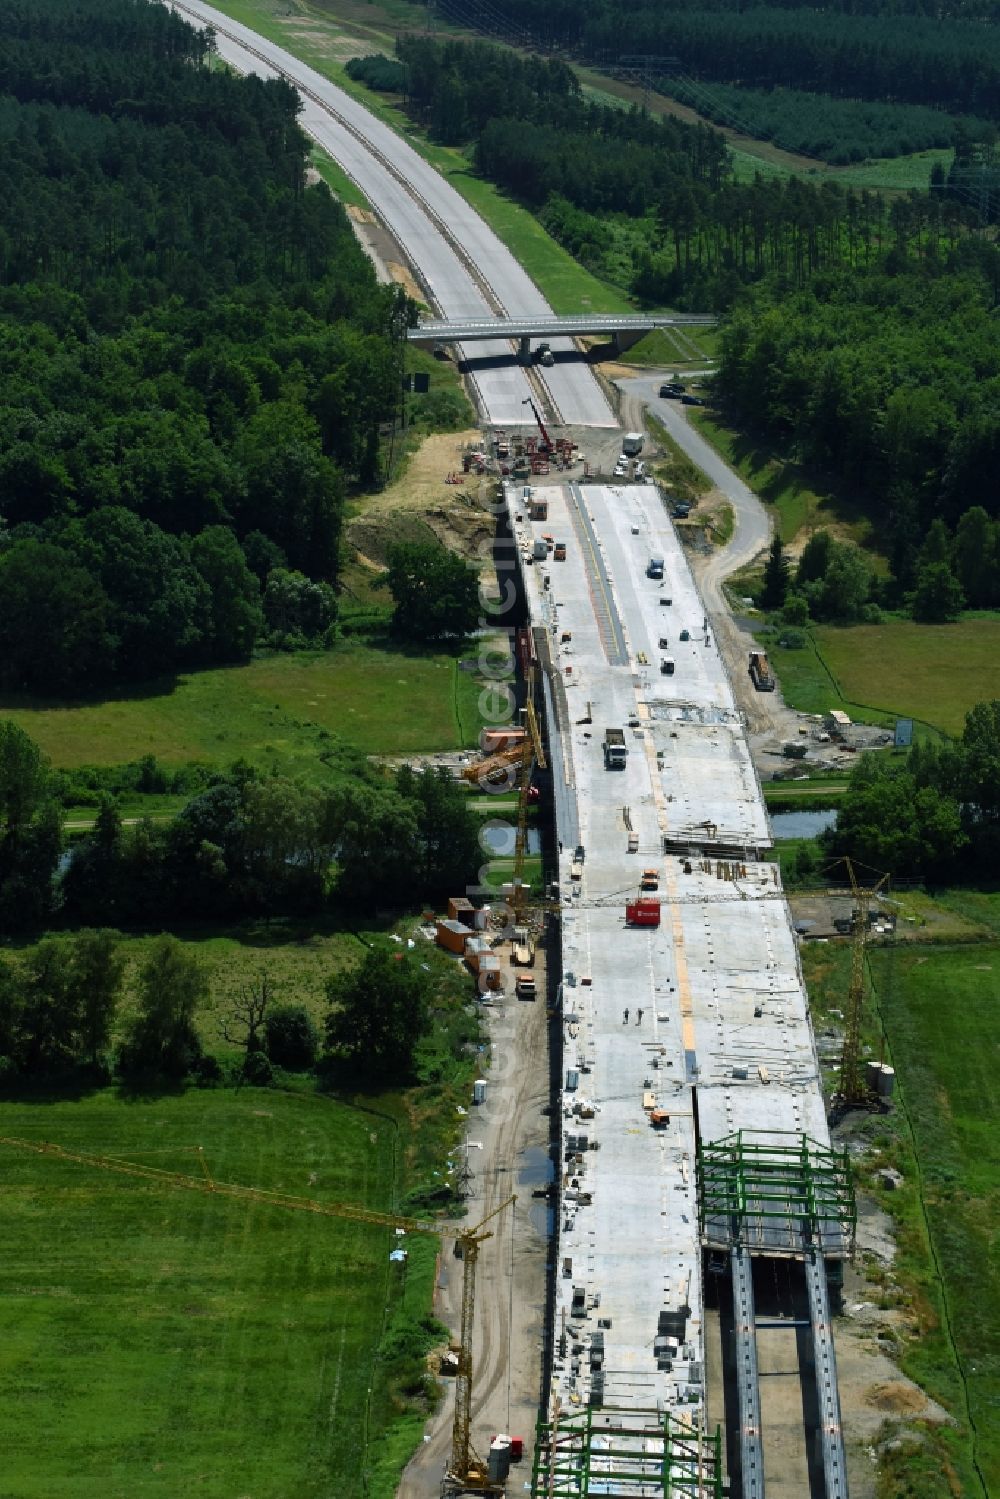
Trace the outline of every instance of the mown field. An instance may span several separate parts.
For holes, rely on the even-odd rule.
[[[388,1465],[366,1485],[361,1454],[365,1437],[381,1439],[392,1406],[374,1357],[387,1305],[422,1314],[429,1300],[434,1254],[425,1247],[413,1255],[408,1280],[387,1259],[392,1235],[385,1229],[160,1185],[0,1146],[5,1184],[0,1246],[7,1317],[0,1371],[0,1439],[4,1452],[3,1492],[21,1499],[127,1499],[139,1496],[275,1499],[392,1494],[391,1459],[399,1455],[396,1437],[372,1443]],[[0,1103],[0,1132],[199,1176],[199,1146],[215,1179],[386,1210],[393,1199],[395,1134],[392,1122],[322,1098],[246,1090],[124,1101],[107,1091],[64,1103]]]
[[[903,1273],[926,1259],[925,1242],[929,1243],[935,1275],[914,1310],[925,1326],[904,1353],[904,1368],[951,1410],[964,1430],[957,1492],[970,1496],[984,1492],[974,1471],[977,1462],[988,1494],[1000,1492],[1000,1177],[997,1119],[1000,1114],[1000,1083],[996,1063],[1000,1050],[1000,946],[993,943],[958,947],[912,948],[875,954],[873,968],[909,1137],[905,1187],[893,1209],[902,1214],[901,1252]]]
[[[1000,1490],[1000,1335],[1000,1156],[995,1135],[1000,1096],[995,1061],[1000,1045],[1000,945],[989,938],[1000,926],[1000,895],[953,890],[931,898],[917,891],[902,895],[907,941],[871,952],[878,1005],[867,1004],[863,1032],[869,1054],[878,1055],[884,1037],[897,1077],[896,1102],[888,1117],[853,1115],[853,1131],[867,1140],[872,1152],[863,1166],[866,1188],[874,1190],[896,1223],[897,1255],[889,1280],[878,1271],[868,1296],[901,1312],[895,1359],[947,1411],[955,1423],[921,1429],[919,1440],[892,1447],[881,1458],[879,1499],[986,1499]],[[801,953],[816,1028],[841,1024],[850,967],[849,945],[806,943]],[[882,1165],[900,1169],[904,1181],[895,1192],[879,1188],[875,1172]]]
[[[966,714],[973,704],[1000,694],[1000,614],[968,614],[952,625],[922,625],[906,619],[893,619],[876,626],[859,625],[846,628],[818,626],[815,633],[821,654],[846,697],[856,702],[881,707],[895,714],[922,718],[946,733],[957,736],[962,731]]]
[[[906,619],[889,618],[878,625],[812,626],[803,649],[785,649],[769,638],[766,644],[787,703],[803,712],[824,713],[839,707],[855,718],[891,726],[898,715],[917,719],[917,737],[928,732],[960,736],[970,707],[1000,693],[1000,614],[971,614],[950,625],[921,625]]]
[[[474,742],[482,717],[476,712],[479,689],[475,675],[461,670],[454,656],[410,653],[347,641],[330,651],[268,656],[244,666],[194,672],[114,696],[68,704],[9,696],[0,697],[0,717],[15,719],[58,767],[123,764],[153,753],[164,766],[196,761],[225,765],[241,757],[258,766],[305,774],[315,771],[321,755],[340,742],[366,754],[458,749]]]

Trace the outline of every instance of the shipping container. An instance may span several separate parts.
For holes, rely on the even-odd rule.
[[[640,927],[656,927],[660,925],[661,912],[660,901],[638,899],[626,904],[626,925]]]
[[[439,919],[436,924],[436,943],[446,950],[459,955],[463,954],[470,935],[469,928],[459,921]]]

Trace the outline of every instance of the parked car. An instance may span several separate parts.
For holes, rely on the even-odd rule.
[[[706,404],[703,398],[689,394],[683,394],[680,398],[682,404],[690,406],[703,406]]]
[[[664,383],[659,388],[659,398],[677,398],[682,396],[685,388],[684,385],[678,382]]]

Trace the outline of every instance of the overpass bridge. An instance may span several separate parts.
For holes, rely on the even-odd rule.
[[[715,326],[717,318],[709,314],[646,313],[623,315],[602,315],[584,312],[566,316],[544,315],[479,319],[428,319],[407,330],[407,340],[416,343],[456,343],[464,345],[476,341],[518,340],[521,362],[530,360],[531,340],[546,341],[589,335],[604,336],[614,341],[618,348],[624,349],[654,329],[678,329]]]

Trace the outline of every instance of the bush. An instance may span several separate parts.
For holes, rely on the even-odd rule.
[[[301,1006],[287,1005],[274,1008],[267,1016],[265,1027],[268,1054],[273,1065],[295,1072],[311,1070],[315,1064],[319,1046],[319,1033],[307,1011]]]
[[[805,626],[809,619],[809,608],[807,599],[803,595],[792,593],[786,598],[782,612],[782,618],[786,624],[799,627]]]
[[[193,1077],[198,1087],[207,1088],[220,1085],[223,1080],[223,1072],[218,1060],[212,1055],[206,1054],[199,1058],[193,1069]]]

